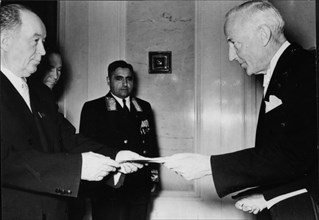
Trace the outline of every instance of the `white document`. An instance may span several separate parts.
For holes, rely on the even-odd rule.
[[[128,162],[133,163],[157,163],[161,164],[166,162],[166,157],[158,157],[152,158],[144,157],[142,158],[137,159],[133,159],[127,160],[119,161],[119,163],[124,163]]]

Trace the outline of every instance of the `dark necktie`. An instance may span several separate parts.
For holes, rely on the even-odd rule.
[[[129,110],[126,104],[126,100],[124,99],[122,99],[123,103],[123,109],[125,112],[129,112]]]

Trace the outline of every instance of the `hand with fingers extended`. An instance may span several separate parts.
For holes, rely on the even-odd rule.
[[[104,156],[103,155],[91,152],[84,152],[86,153],[82,153],[82,165],[81,178],[82,180],[95,181],[99,181],[101,180],[111,172],[115,172],[119,167],[120,169],[120,164],[117,162],[108,157]]]
[[[267,207],[267,203],[263,195],[261,194],[255,194],[241,199],[236,202],[235,206],[236,208],[245,212],[254,213],[252,214],[257,214]]]
[[[125,161],[134,160],[143,159],[144,157],[134,152],[127,150],[122,150],[117,153],[116,158],[115,160],[119,162],[120,164],[120,168],[118,171],[122,173],[127,174],[135,172],[139,169],[143,168],[144,165],[139,163],[129,162],[122,162],[120,161]]]
[[[210,156],[192,153],[178,153],[180,154],[175,154],[168,157],[166,157],[166,160],[164,164],[167,168],[172,170],[176,172],[178,174],[182,176],[187,180],[192,180],[201,178],[207,175],[212,175],[212,172],[210,162]]]

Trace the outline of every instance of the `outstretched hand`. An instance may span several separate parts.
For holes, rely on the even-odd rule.
[[[131,162],[121,162],[123,161],[127,161],[134,160],[143,159],[144,157],[134,152],[128,150],[124,150],[119,152],[118,153],[115,160],[119,162],[120,163],[120,167],[119,172],[126,174],[135,172],[139,169],[143,168],[143,164]]]
[[[167,168],[172,170],[183,177],[187,180],[192,180],[201,178],[207,175],[211,175],[212,174],[210,161],[210,156],[192,153],[178,153],[180,154],[175,154],[166,158],[166,162],[164,164]]]
[[[91,152],[84,152],[86,153],[82,153],[82,163],[81,178],[82,180],[95,181],[99,181],[101,180],[111,172],[113,172],[117,170],[120,166],[121,165],[117,162],[108,157],[106,157],[103,155]]]

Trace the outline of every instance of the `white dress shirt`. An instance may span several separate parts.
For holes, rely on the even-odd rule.
[[[3,66],[1,64],[1,70],[3,73],[5,75],[15,88],[22,97],[31,111],[32,111],[30,103],[29,89],[27,83],[27,79],[24,77],[19,77],[14,74],[9,70]]]
[[[118,102],[121,106],[123,109],[123,103],[122,98],[120,98],[116,96],[112,93],[111,92],[112,95]],[[130,104],[130,97],[129,96],[125,98],[126,105],[130,111],[131,102]]]

